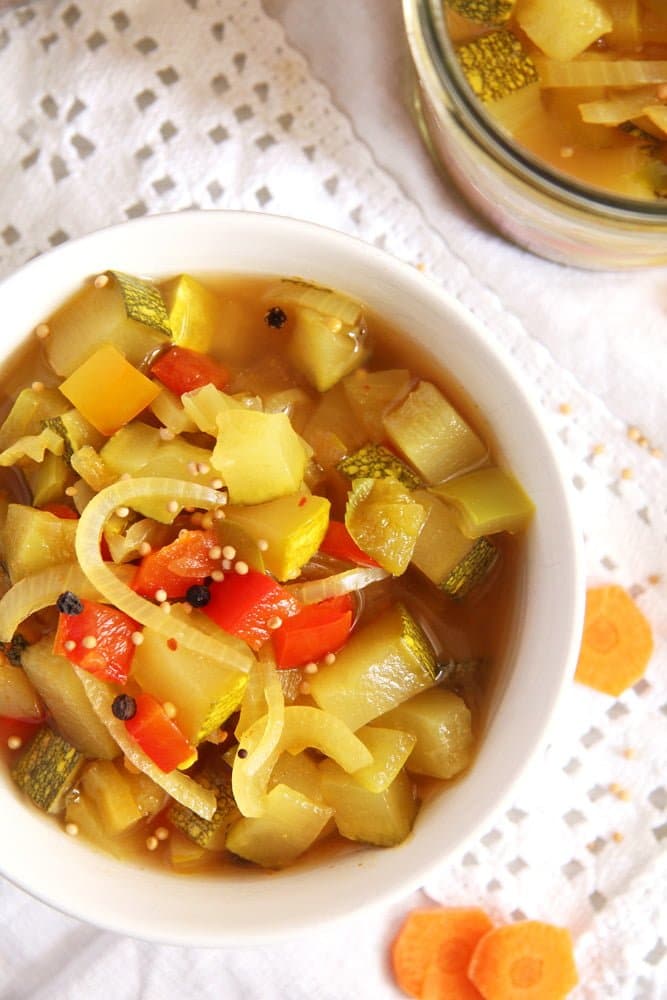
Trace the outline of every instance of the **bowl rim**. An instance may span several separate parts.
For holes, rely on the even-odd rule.
[[[562,693],[571,681],[583,624],[584,602],[583,540],[576,526],[573,490],[561,466],[560,445],[546,428],[541,406],[531,385],[518,375],[510,356],[481,321],[461,305],[452,294],[408,264],[359,239],[318,224],[266,213],[223,210],[191,210],[144,217],[110,226],[52,249],[22,266],[0,283],[0,302],[16,288],[19,294],[47,271],[56,256],[65,268],[70,260],[80,262],[76,278],[95,272],[95,268],[85,268],[88,250],[142,233],[154,243],[179,230],[219,237],[223,233],[245,232],[247,237],[282,238],[324,248],[324,253],[354,262],[381,276],[381,282],[410,288],[436,313],[452,316],[481,351],[503,376],[533,421],[532,431],[558,489],[556,501],[564,533],[560,541],[569,577],[568,605],[563,618],[567,634],[558,638],[560,671],[548,680],[540,713],[530,721],[534,735],[526,757],[515,762],[503,785],[494,788],[465,831],[444,855],[413,859],[405,866],[398,863],[390,869],[402,870],[393,882],[375,891],[373,898],[352,904],[338,898],[329,901],[327,913],[317,913],[317,925],[341,922],[366,908],[375,909],[410,893],[449,862],[453,853],[475,837],[494,814],[500,810],[547,739]],[[66,914],[107,930],[158,943],[210,947],[256,945],[305,932],[314,926],[314,914],[301,911],[279,921],[271,916],[258,926],[214,928],[191,927],[166,914],[151,915],[119,906],[116,900],[68,899],[68,887],[55,879],[47,887],[27,871],[13,870],[8,848],[0,852],[0,874],[41,901]],[[174,253],[174,269],[154,272],[159,277],[178,272],[178,252]],[[179,881],[177,876],[167,873],[169,880]],[[68,845],[80,851],[80,845]]]

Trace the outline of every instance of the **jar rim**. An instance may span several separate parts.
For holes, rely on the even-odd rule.
[[[667,221],[667,205],[656,198],[656,203],[605,192],[568,177],[566,173],[551,167],[528,150],[517,146],[497,127],[471,89],[461,69],[445,24],[443,0],[403,0],[404,20],[411,40],[421,42],[419,49],[431,72],[432,81],[437,83],[442,105],[448,109],[478,144],[494,159],[517,176],[531,183],[545,194],[558,199],[574,207],[619,221],[644,225],[664,225]]]

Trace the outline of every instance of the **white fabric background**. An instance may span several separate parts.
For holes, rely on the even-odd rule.
[[[480,316],[538,390],[576,489],[586,538],[589,579],[628,587],[654,625],[657,650],[645,679],[616,701],[572,684],[548,747],[516,793],[514,804],[425,887],[431,898],[447,902],[479,902],[501,921],[536,916],[569,925],[575,936],[582,981],[574,1000],[662,1000],[667,996],[666,849],[667,837],[665,645],[667,635],[664,579],[667,529],[665,460],[628,438],[628,425],[638,425],[652,446],[665,448],[666,272],[594,275],[548,264],[509,246],[475,219],[432,167],[418,141],[405,107],[407,79],[398,3],[307,0],[265,0],[266,15],[256,0],[97,0],[36,0],[0,16],[0,92],[5,97],[0,124],[0,270],[3,274],[50,246],[128,216],[187,207],[257,209],[308,218],[351,232],[417,264]],[[3,999],[224,997],[293,1000],[397,997],[386,970],[386,947],[402,914],[424,894],[278,946],[231,952],[152,946],[96,931],[47,908],[0,881],[0,995]],[[611,793],[613,782],[631,791],[627,801]]]

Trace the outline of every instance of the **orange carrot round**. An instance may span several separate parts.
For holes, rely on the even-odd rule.
[[[481,938],[473,953],[467,974],[485,1000],[563,1000],[578,982],[578,978],[570,935],[567,930],[539,921],[523,921],[494,929]]]
[[[650,625],[630,596],[622,587],[614,585],[588,589],[587,593],[584,629],[580,654],[575,676],[578,681],[601,692],[617,696],[642,677],[653,650],[653,639]]]
[[[483,911],[475,908],[432,908],[414,910],[408,914],[393,943],[391,951],[392,966],[397,985],[409,996],[435,998],[454,996],[461,1000],[478,1000],[480,994],[466,982],[465,970],[477,941],[492,928],[492,923]],[[465,983],[472,992],[450,992],[458,983]],[[447,985],[449,976],[450,993],[440,991],[440,983]],[[423,992],[427,985],[430,993]]]

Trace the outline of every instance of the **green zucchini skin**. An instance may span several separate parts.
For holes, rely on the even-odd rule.
[[[64,805],[64,798],[76,780],[85,760],[84,755],[46,725],[37,732],[12,769],[12,777],[19,788],[41,809],[49,813],[59,813]]]

